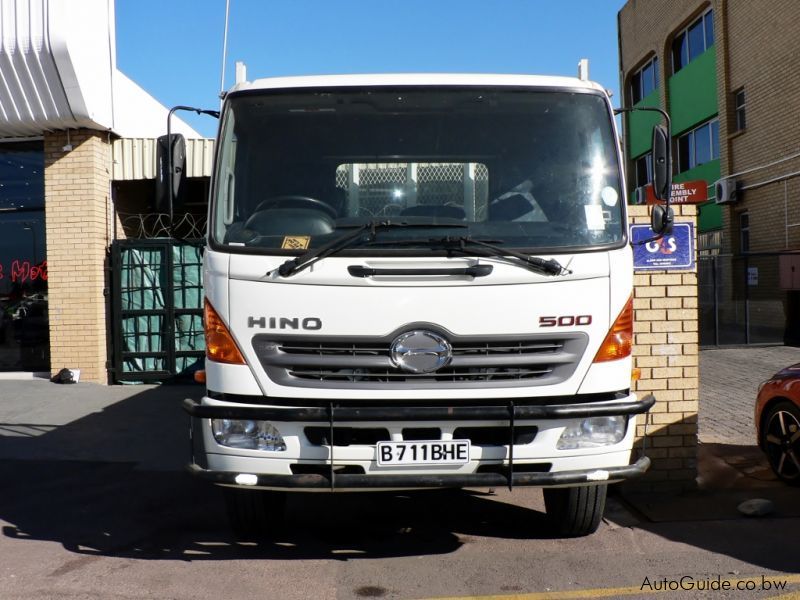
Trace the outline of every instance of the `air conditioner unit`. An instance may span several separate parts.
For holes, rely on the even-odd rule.
[[[715,200],[716,204],[730,204],[735,203],[739,200],[741,192],[741,183],[732,179],[720,179],[715,184]]]

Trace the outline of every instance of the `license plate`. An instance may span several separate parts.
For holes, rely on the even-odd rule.
[[[454,465],[465,464],[469,462],[470,446],[470,440],[450,440],[446,441],[419,441],[397,442],[377,442],[377,464],[381,466],[402,465],[420,465],[433,464]]]

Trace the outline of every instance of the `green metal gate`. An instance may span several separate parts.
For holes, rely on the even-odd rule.
[[[150,382],[161,381],[180,376],[189,376],[203,365],[205,344],[203,326],[202,247],[196,242],[185,243],[174,239],[158,239],[114,240],[111,250],[111,304],[110,334],[112,357],[109,368],[112,382]]]

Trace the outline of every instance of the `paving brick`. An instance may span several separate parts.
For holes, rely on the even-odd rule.
[[[755,434],[753,422],[753,410],[759,384],[768,378],[781,367],[798,362],[800,358],[800,349],[786,346],[758,347],[702,350],[700,354],[700,387],[699,436],[702,443],[721,443],[735,445],[751,445],[755,443]]]

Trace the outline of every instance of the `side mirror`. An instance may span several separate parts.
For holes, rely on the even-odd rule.
[[[667,200],[670,191],[671,183],[671,157],[669,133],[667,128],[662,125],[656,125],[653,129],[652,154],[653,162],[653,189],[655,197],[659,200]]]
[[[671,207],[660,205],[653,205],[651,215],[651,229],[657,236],[669,234],[672,230],[674,221],[674,213]]]
[[[166,213],[172,215],[183,207],[185,194],[186,164],[186,147],[184,137],[180,134],[174,134],[161,136],[157,139],[157,172],[156,181],[155,212]],[[170,175],[172,179],[171,196],[170,193]],[[170,136],[172,144],[168,143]]]

